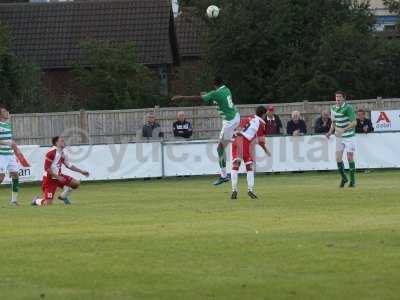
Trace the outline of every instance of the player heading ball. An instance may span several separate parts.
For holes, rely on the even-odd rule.
[[[226,169],[226,153],[225,151],[227,146],[231,141],[235,130],[238,126],[240,122],[240,115],[233,101],[232,94],[229,88],[226,86],[222,77],[216,76],[214,80],[214,90],[200,96],[176,96],[171,99],[174,101],[182,100],[203,101],[209,104],[215,104],[220,115],[223,119],[221,132],[217,149],[220,169],[220,177],[214,183],[215,186],[229,181]]]

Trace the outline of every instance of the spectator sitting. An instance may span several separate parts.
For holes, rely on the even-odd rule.
[[[266,135],[277,135],[281,134],[282,123],[278,115],[274,114],[274,106],[270,105],[268,105],[267,108],[267,113],[265,118],[266,124]]]
[[[325,110],[321,112],[321,116],[316,120],[314,128],[315,133],[319,134],[323,134],[327,133],[330,129],[332,121],[331,120],[329,112]]]
[[[177,113],[177,119],[178,120],[173,123],[173,132],[175,137],[187,138],[191,137],[193,132],[192,130],[192,126],[190,122],[186,121],[185,116],[183,111],[181,111]]]
[[[300,112],[296,111],[292,112],[292,119],[288,121],[287,126],[287,134],[289,135],[298,136],[303,135],[307,133],[306,125],[305,121],[301,119],[301,117]]]
[[[142,137],[145,138],[149,139],[154,138],[154,139],[161,138],[164,136],[162,131],[161,130],[160,125],[156,122],[155,115],[154,113],[150,112],[147,116],[147,123],[143,126],[142,131]]]
[[[371,120],[367,118],[366,119],[366,114],[365,110],[361,109],[360,108],[357,112],[357,124],[355,129],[356,133],[370,133],[374,131]]]

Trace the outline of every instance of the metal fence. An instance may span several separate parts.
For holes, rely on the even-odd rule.
[[[20,144],[30,144],[49,145],[52,136],[61,135],[68,137],[69,144],[100,144],[133,142],[141,139],[141,130],[148,112],[154,112],[164,134],[164,139],[173,139],[172,124],[176,119],[177,111],[184,111],[187,119],[193,125],[193,139],[210,139],[217,138],[221,127],[221,120],[214,106],[197,106],[195,107],[182,107],[145,109],[102,111],[81,111],[50,113],[16,114],[11,117],[16,141]],[[276,114],[280,115],[284,128],[294,109],[300,112],[307,125],[308,132],[312,133],[315,120],[323,110],[328,110],[332,102],[304,102],[274,104]],[[380,110],[400,109],[400,98],[392,99],[384,99],[379,98],[375,99],[347,101],[357,109],[362,108],[367,111]],[[246,116],[254,114],[255,107],[260,104],[238,106],[241,116]]]

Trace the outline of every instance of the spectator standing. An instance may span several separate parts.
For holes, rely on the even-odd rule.
[[[146,118],[147,120],[142,129],[142,137],[145,138],[150,139],[155,138],[153,139],[161,138],[164,136],[160,126],[156,121],[155,115],[153,112],[149,112]]]
[[[278,115],[277,115],[273,112],[275,111],[274,106],[268,104],[267,109],[267,113],[265,118],[266,126],[266,134],[267,136],[272,135],[280,135],[281,133],[282,123]]]
[[[292,116],[291,120],[288,121],[287,126],[287,134],[289,135],[298,136],[303,135],[307,133],[306,125],[305,121],[301,119],[301,117],[300,112],[296,111],[294,111],[293,113],[292,111]]]
[[[328,111],[322,111],[321,114],[322,115],[318,118],[317,119],[314,126],[314,132],[318,134],[324,134],[329,132],[331,125],[332,121],[331,120],[330,115]]]
[[[365,110],[361,109],[360,108],[357,112],[357,124],[355,129],[356,133],[370,133],[374,131],[371,120],[367,118],[366,119],[366,114]]]
[[[175,137],[185,138],[189,138],[191,137],[193,132],[191,123],[186,120],[185,116],[183,111],[181,111],[177,113],[177,119],[178,120],[173,123],[173,132]]]

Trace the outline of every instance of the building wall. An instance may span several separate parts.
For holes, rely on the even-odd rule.
[[[397,15],[392,13],[384,6],[383,1],[379,0],[371,0],[370,2],[370,6],[373,13],[376,17],[376,27],[375,27],[377,31],[395,31],[397,23],[399,22],[399,19]]]

